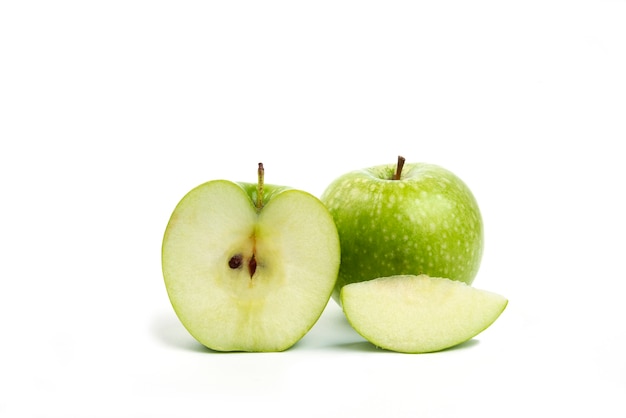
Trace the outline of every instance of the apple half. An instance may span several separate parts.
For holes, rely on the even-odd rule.
[[[487,328],[497,319],[507,306],[507,299],[498,294],[474,288],[462,282],[441,278],[436,278],[425,275],[397,275],[345,285],[342,289],[340,295],[343,310],[351,326],[366,339],[376,346],[393,351],[409,353],[421,353],[439,351],[457,345],[474,337]]]
[[[317,321],[328,302],[336,281],[340,260],[339,238],[332,217],[320,200],[306,192],[284,187],[262,184],[262,164],[259,164],[259,184],[237,183],[224,180],[209,181],[190,191],[176,206],[165,231],[162,248],[162,268],[169,299],[179,319],[192,336],[205,346],[217,351],[284,351],[303,337]]]

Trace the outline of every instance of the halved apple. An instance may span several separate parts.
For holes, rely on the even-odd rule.
[[[477,289],[462,282],[441,278],[433,278],[426,275],[398,275],[349,284],[342,288],[340,296],[343,309],[348,320],[355,330],[374,345],[389,350],[410,353],[418,353],[438,351],[457,345],[474,337],[487,328],[497,319],[507,306],[508,300],[499,294]]]
[[[177,315],[190,334],[207,347],[220,351],[281,351],[290,347],[303,337],[316,322],[329,300],[339,269],[340,251],[338,234],[332,218],[325,206],[314,196],[304,191],[263,184],[261,164],[259,170],[259,184],[238,183],[222,180],[208,181],[189,192],[176,207],[166,228],[162,249],[162,267],[168,295]]]

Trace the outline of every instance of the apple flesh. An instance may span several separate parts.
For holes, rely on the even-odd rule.
[[[439,351],[457,345],[474,337],[487,328],[497,319],[507,306],[507,299],[498,294],[474,288],[462,282],[441,278],[435,278],[424,275],[399,275],[389,277],[379,278],[364,282],[349,284],[343,287],[340,295],[343,309],[347,319],[356,331],[376,346],[393,351],[409,353],[419,353]]]
[[[335,221],[341,240],[341,263],[339,275],[333,297],[338,302],[340,289],[347,284],[382,277],[405,274],[426,274],[436,277],[445,277],[471,284],[479,269],[483,248],[483,226],[481,214],[476,200],[467,185],[458,177],[448,170],[436,165],[422,163],[402,164],[391,164],[372,167],[347,173],[333,181],[322,194],[321,199],[329,209]]]
[[[215,180],[203,184],[189,192],[176,207],[166,228],[162,249],[162,268],[169,299],[179,319],[194,338],[207,347],[219,351],[284,351],[303,337],[316,322],[328,302],[336,280],[340,259],[340,249],[337,230],[327,209],[317,198],[306,192],[279,186],[238,183],[222,180]]]

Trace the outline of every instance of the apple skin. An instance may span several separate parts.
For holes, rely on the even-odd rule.
[[[264,184],[263,188],[262,205],[263,207],[271,200],[282,192],[296,189],[286,186],[282,186],[271,184]],[[240,182],[236,182],[234,183],[241,187],[248,196],[253,204],[257,202],[258,194],[258,185],[254,183]]]
[[[422,163],[405,164],[399,181],[392,179],[396,170],[396,164],[382,165],[347,173],[333,181],[321,195],[321,199],[332,214],[340,236],[341,252],[340,270],[332,298],[340,304],[339,292],[344,285],[388,276],[411,274],[426,274],[433,277],[442,277],[471,284],[479,269],[483,251],[484,237],[482,217],[476,199],[466,184],[452,172],[437,165]]]

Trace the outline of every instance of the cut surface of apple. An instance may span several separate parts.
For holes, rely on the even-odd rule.
[[[410,353],[420,353],[438,351],[457,345],[474,337],[487,328],[497,319],[507,306],[508,300],[501,295],[472,287],[462,282],[441,278],[433,278],[426,275],[398,275],[345,285],[341,291],[341,302],[346,317],[355,330],[374,345],[389,350]]]
[[[172,214],[163,239],[162,258],[163,273],[169,298],[177,315],[190,334],[207,347],[219,351],[283,351],[303,337],[316,322],[329,300],[338,272],[340,257],[338,235],[330,214],[318,199],[304,191],[266,185],[262,209],[254,205],[256,189],[254,185],[215,180],[198,186],[182,199]]]

